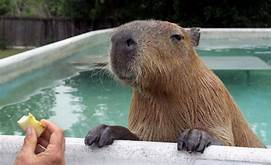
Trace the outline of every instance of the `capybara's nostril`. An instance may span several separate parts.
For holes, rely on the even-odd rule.
[[[130,38],[126,40],[126,43],[129,48],[135,47],[133,46],[136,44],[134,40]]]
[[[137,46],[137,43],[132,32],[130,31],[121,31],[116,33],[111,37],[112,47],[114,50],[119,51],[124,54],[131,53],[131,51],[135,51]]]
[[[115,61],[119,63],[115,65],[120,65],[119,62],[120,61],[127,64],[133,60],[135,58],[132,58],[136,55],[137,49],[137,43],[133,36],[132,32],[128,31],[129,32],[124,32],[120,31],[120,32],[115,33],[111,38],[112,45],[110,54],[112,61]]]

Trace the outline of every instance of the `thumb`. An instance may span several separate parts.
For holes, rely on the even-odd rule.
[[[35,131],[33,127],[29,127],[28,129],[27,127],[26,133],[25,140],[24,138],[24,143],[22,147],[22,152],[30,154],[34,154],[35,149],[37,145],[37,136]]]

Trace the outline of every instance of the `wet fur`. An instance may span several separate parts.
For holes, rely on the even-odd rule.
[[[127,25],[123,26],[116,30],[122,30],[129,27],[129,29],[137,32],[137,38],[140,39],[139,45],[138,56],[134,58],[134,63],[130,66],[136,74],[136,78],[133,82],[129,81],[128,84],[132,85],[133,89],[132,99],[129,116],[129,122],[128,126],[129,130],[137,135],[141,140],[175,142],[182,131],[186,129],[199,128],[208,132],[220,140],[226,145],[250,147],[264,147],[264,146],[249,127],[238,107],[221,81],[211,70],[209,70],[199,57],[191,44],[190,38],[187,32],[178,26],[172,23],[155,21],[143,22],[134,22],[133,26]],[[168,39],[168,35],[175,31],[181,32],[185,38],[182,42],[182,44],[177,46],[171,43]],[[148,27],[142,26],[145,23]]]

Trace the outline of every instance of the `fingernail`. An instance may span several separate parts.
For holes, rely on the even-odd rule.
[[[32,132],[32,128],[30,126],[28,129],[27,127],[26,134],[27,136],[31,136]]]

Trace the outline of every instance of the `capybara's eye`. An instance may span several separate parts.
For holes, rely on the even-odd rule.
[[[173,34],[169,37],[174,41],[181,41],[184,37],[180,34]]]

